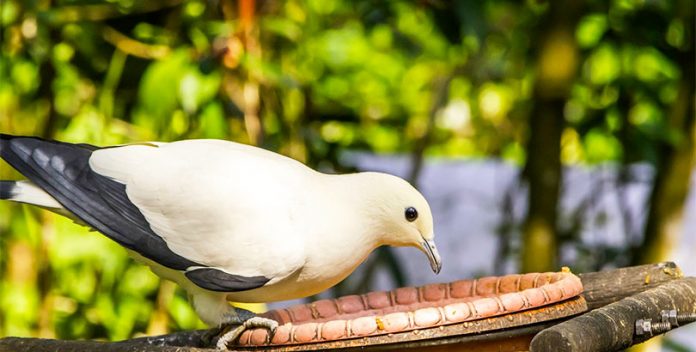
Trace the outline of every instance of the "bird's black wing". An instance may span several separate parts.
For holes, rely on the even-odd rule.
[[[186,276],[193,282],[203,288],[215,291],[230,292],[247,290],[263,286],[271,279],[261,276],[248,277],[230,274],[192,261],[173,252],[168,246],[164,239],[154,232],[141,212],[128,198],[125,185],[95,172],[90,168],[89,161],[92,152],[100,148],[91,145],[83,144],[74,144],[45,140],[33,137],[19,137],[0,134],[0,157],[6,161],[31,181],[53,197],[79,219],[125,247],[138,253],[144,257],[169,268],[186,272]]]

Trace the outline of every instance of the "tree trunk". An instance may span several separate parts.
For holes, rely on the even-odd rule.
[[[667,56],[676,56],[682,74],[677,97],[669,113],[668,120],[670,131],[679,133],[679,140],[663,144],[660,156],[664,157],[658,163],[650,199],[650,206],[642,243],[632,255],[632,264],[657,262],[668,258],[675,247],[683,228],[683,215],[690,184],[695,155],[694,151],[696,130],[695,121],[695,79],[696,73],[694,67],[696,61],[693,40],[693,32],[688,31],[685,40],[689,45],[688,50],[674,53]],[[661,351],[661,338],[651,340],[647,343],[630,348],[631,352]],[[681,2],[687,8],[682,12],[686,23],[694,30],[694,13],[693,2]]]
[[[541,272],[553,270],[557,265],[556,223],[558,200],[562,178],[560,155],[561,151],[561,137],[565,124],[563,113],[564,107],[577,71],[578,53],[574,35],[575,25],[580,15],[578,1],[552,1],[547,16],[547,20],[541,22],[547,32],[541,34],[540,45],[537,55],[536,82],[530,121],[530,133],[527,148],[527,163],[525,167],[525,175],[529,184],[528,211],[523,230],[523,241],[521,255],[521,271],[526,272]]]
[[[679,94],[670,112],[668,124],[671,130],[680,133],[680,139],[675,143],[665,143],[662,149],[663,162],[658,165],[650,200],[650,208],[644,234],[644,239],[633,259],[634,264],[638,264],[656,262],[667,259],[678,241],[682,228],[684,207],[689,190],[692,170],[694,166],[694,151],[695,115],[694,102],[695,98],[694,75],[694,51],[692,46],[691,50],[682,54],[679,61],[682,71],[682,77],[679,87]]]

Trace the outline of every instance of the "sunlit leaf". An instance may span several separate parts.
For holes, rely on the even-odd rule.
[[[594,47],[601,39],[608,27],[606,14],[593,14],[583,17],[580,21],[576,30],[576,36],[579,46],[585,48]]]
[[[67,62],[72,58],[75,52],[74,48],[72,48],[68,43],[62,42],[56,45],[53,49],[53,56],[55,60]]]
[[[619,59],[616,51],[613,46],[604,44],[595,49],[587,60],[584,68],[586,77],[593,83],[599,85],[610,83],[619,76],[621,68]]]
[[[201,137],[206,138],[210,138],[225,139],[228,134],[228,128],[222,107],[218,102],[212,102],[203,109],[200,115],[200,125]]]
[[[216,95],[220,85],[220,75],[215,72],[206,75],[201,73],[197,68],[191,67],[186,72],[179,83],[179,99],[184,110],[190,114],[198,110],[200,106],[209,101]]]
[[[398,131],[379,125],[374,124],[364,128],[364,137],[367,142],[375,151],[380,153],[395,152],[399,144],[400,136]]]
[[[149,268],[143,265],[135,265],[129,267],[123,275],[122,278],[122,282],[119,286],[119,291],[123,294],[144,297],[153,294],[156,290],[160,281],[158,277],[151,272]]]
[[[658,51],[652,48],[642,48],[637,54],[633,62],[635,75],[640,79],[647,82],[651,82],[663,79],[674,79],[677,75],[677,70],[671,62],[662,54]]]
[[[151,64],[145,72],[141,80],[139,92],[139,104],[146,113],[149,119],[153,119],[156,123],[166,118],[176,109],[178,100],[180,82],[182,77],[186,73],[186,69],[188,62],[188,54],[184,51],[178,51],[173,53],[165,59]]]
[[[175,323],[179,328],[184,329],[194,329],[201,326],[198,317],[189,304],[186,299],[185,299],[179,295],[175,295],[172,299],[169,306],[169,312]]]
[[[576,164],[581,163],[585,161],[585,155],[582,142],[580,136],[575,129],[570,128],[566,128],[563,132],[561,140],[561,161],[565,164]]]
[[[183,10],[184,14],[190,17],[197,17],[201,16],[204,12],[206,8],[206,6],[205,2],[201,1],[186,1],[185,5]]]
[[[512,93],[508,87],[504,85],[499,85],[491,83],[487,83],[482,86],[478,96],[478,105],[483,117],[489,120],[495,124],[499,124],[505,118],[513,103],[512,97]]]
[[[611,161],[617,161],[621,157],[622,151],[622,147],[617,138],[606,132],[600,129],[592,129],[586,134],[585,134],[583,139],[586,158],[587,162],[592,163]]]
[[[526,159],[526,154],[525,150],[521,144],[514,142],[505,146],[502,151],[501,156],[503,159],[511,162],[517,165],[523,165]]]
[[[7,0],[3,2],[3,6],[0,6],[0,25],[6,26],[13,22],[18,16],[20,12],[18,4],[13,1]]]
[[[19,94],[29,94],[34,92],[40,83],[40,78],[38,74],[38,67],[33,63],[29,61],[18,60],[12,65],[11,70],[12,83],[16,86]]]
[[[666,35],[666,41],[674,47],[680,48],[684,45],[685,35],[685,31],[684,24],[682,20],[678,18],[671,20]]]

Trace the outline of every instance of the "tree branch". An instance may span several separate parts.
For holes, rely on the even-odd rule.
[[[652,335],[638,336],[635,332],[635,324],[637,320],[649,318],[659,322],[660,312],[664,310],[675,310],[680,313],[693,313],[696,306],[696,278],[689,277],[676,280],[630,297],[569,320],[549,328],[536,335],[531,344],[531,352],[563,351],[584,352],[617,351],[649,339]]]
[[[171,51],[170,47],[163,45],[152,45],[140,42],[125,35],[110,26],[104,26],[102,30],[102,36],[105,41],[111,44],[124,53],[141,58],[148,59],[160,59],[166,57]]]

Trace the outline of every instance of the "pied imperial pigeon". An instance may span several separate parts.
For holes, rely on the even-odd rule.
[[[217,340],[217,347],[223,349],[247,328],[262,327],[274,331],[279,323],[230,306],[228,302],[267,302],[300,298],[316,294],[342,281],[376,248],[382,245],[417,247],[427,255],[432,271],[439,273],[442,261],[435,246],[431,209],[423,196],[407,182],[395,176],[373,172],[333,175],[317,172],[290,158],[259,148],[222,140],[187,140],[168,143],[152,142],[100,148],[86,144],[76,144],[0,134],[0,157],[28,179],[20,181],[0,181],[0,198],[39,206],[69,217],[104,234],[124,247],[138,261],[147,265],[160,277],[174,281],[185,289],[196,312],[206,324],[229,327]]]

